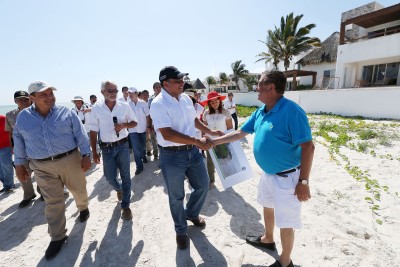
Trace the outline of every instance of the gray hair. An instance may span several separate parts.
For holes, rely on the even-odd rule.
[[[106,86],[110,84],[112,84],[116,86],[118,88],[116,83],[112,81],[108,80],[104,80],[106,81],[102,81],[101,86],[101,92],[102,92],[104,91]]]

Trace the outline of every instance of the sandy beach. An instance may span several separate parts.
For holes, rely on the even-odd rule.
[[[261,171],[255,162],[252,150],[253,138],[250,134],[242,145],[255,174],[254,178],[224,191],[217,177],[216,188],[210,191],[201,214],[206,218],[207,226],[204,230],[189,225],[190,248],[185,250],[177,250],[173,222],[169,210],[167,194],[162,175],[158,167],[158,161],[151,158],[145,166],[144,172],[133,177],[131,207],[133,214],[133,221],[122,221],[120,217],[121,211],[116,195],[103,176],[102,165],[95,165],[87,174],[87,186],[90,202],[89,207],[91,214],[87,222],[79,223],[79,213],[71,196],[66,199],[66,213],[69,238],[57,257],[49,262],[44,259],[44,253],[50,240],[44,215],[44,203],[37,198],[28,208],[17,209],[24,193],[18,183],[14,193],[0,195],[0,215],[4,217],[0,223],[0,266],[197,266],[243,266],[250,267],[267,266],[273,263],[281,250],[278,228],[274,231],[278,252],[272,252],[245,244],[245,234],[263,234],[262,208],[256,202],[257,184]],[[292,256],[295,266],[399,266],[400,236],[400,141],[393,136],[400,133],[400,122],[373,121],[367,122],[375,124],[392,139],[390,144],[383,145],[379,144],[363,152],[359,144],[342,146],[336,153],[320,131],[322,119],[340,126],[340,119],[311,116],[316,147],[311,177],[312,199],[303,205],[303,229],[296,231],[295,244]],[[132,160],[131,175],[135,173],[135,164]],[[371,185],[376,191],[366,190]],[[365,142],[373,143],[372,139]]]

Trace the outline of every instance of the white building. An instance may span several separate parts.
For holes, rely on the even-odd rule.
[[[375,1],[371,3],[342,13],[340,32],[340,38],[337,57],[335,76],[340,79],[339,88],[389,86],[400,86],[400,74],[399,70],[400,62],[400,4],[398,4],[385,8]]]

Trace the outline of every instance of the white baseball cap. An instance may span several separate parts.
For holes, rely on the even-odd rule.
[[[128,90],[129,93],[137,93],[138,91],[138,89],[134,87],[130,87]]]
[[[28,90],[29,94],[31,94],[35,92],[42,92],[48,89],[51,89],[55,91],[57,90],[56,88],[43,81],[34,81],[29,85]]]

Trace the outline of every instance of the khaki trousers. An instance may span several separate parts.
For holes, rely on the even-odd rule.
[[[156,134],[153,132],[152,131],[150,135],[146,134],[146,152],[150,152],[152,151],[154,156],[155,155],[158,156],[158,145],[156,137]]]
[[[21,185],[24,193],[24,197],[23,198],[24,200],[32,198],[35,194],[34,188],[33,187],[31,175],[32,175],[32,171],[29,167],[29,166],[28,162],[25,166],[28,170],[30,177],[26,182],[20,182]],[[38,193],[40,193],[39,191]]]
[[[88,208],[88,198],[86,186],[86,180],[85,175],[81,168],[81,157],[79,152],[77,149],[75,152],[60,159],[52,161],[43,161],[31,160],[29,164],[30,168],[35,172],[36,181],[39,186],[46,203],[45,210],[45,214],[48,224],[48,230],[52,241],[60,240],[64,238],[67,231],[66,227],[65,206],[64,191],[63,189],[65,184],[73,196],[79,212]]]

